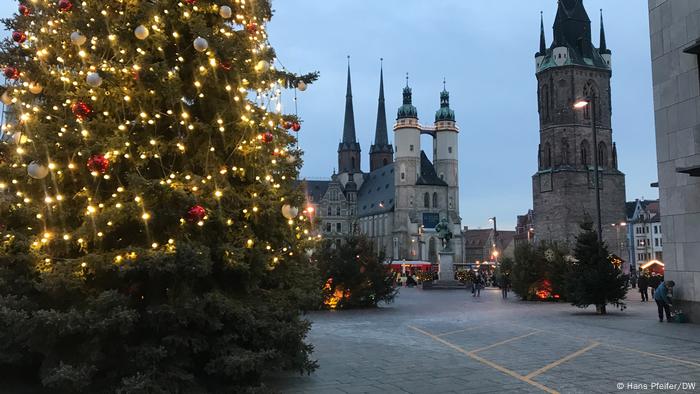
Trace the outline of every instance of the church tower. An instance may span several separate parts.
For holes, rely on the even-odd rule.
[[[612,138],[611,120],[612,112],[610,80],[611,76],[611,52],[607,47],[601,14],[600,48],[593,47],[591,36],[591,22],[581,0],[560,0],[553,28],[554,37],[551,46],[547,49],[543,24],[541,20],[539,51],[535,54],[539,104],[540,138],[538,153],[538,171],[532,176],[535,240],[559,241],[572,246],[579,231],[579,224],[585,220],[596,220],[593,155],[598,155],[600,193],[603,237],[612,252],[620,250],[613,225],[625,220],[625,175],[618,170],[617,151]],[[595,97],[596,122],[598,146],[592,146],[592,118],[590,105],[580,109],[574,109],[574,102],[588,97]]]
[[[433,161],[437,174],[448,186],[446,206],[450,223],[460,223],[459,210],[458,151],[458,134],[459,130],[455,121],[455,114],[449,105],[449,94],[444,85],[443,90],[440,94],[440,109],[436,112],[435,119],[435,123],[434,156]]]
[[[387,124],[385,106],[383,75],[383,66],[380,70],[380,86],[378,103],[377,118],[374,143],[370,149],[370,172],[385,166],[393,162],[393,155],[394,151],[392,146],[388,141]]]
[[[357,174],[361,173],[361,149],[356,137],[354,117],[350,70],[350,66],[348,62],[345,115],[342,140],[339,144],[338,151],[338,166],[339,174]]]

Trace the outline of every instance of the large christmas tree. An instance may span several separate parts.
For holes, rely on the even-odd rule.
[[[301,153],[291,148],[296,139],[286,130],[300,128],[297,117],[277,114],[281,91],[292,86],[303,90],[317,75],[296,75],[273,68],[275,55],[267,40],[265,25],[272,15],[269,0],[22,0],[16,17],[3,21],[13,36],[3,42],[0,59],[8,83],[0,91],[16,122],[4,125],[0,153],[0,370],[23,370],[54,391],[164,392],[237,391],[260,382],[262,371],[288,367],[308,372],[315,364],[309,360],[310,346],[303,341],[309,326],[298,312],[314,293],[317,283],[306,257],[308,220],[296,214],[304,196],[294,189]]]
[[[566,276],[567,300],[576,306],[584,308],[595,304],[597,313],[606,314],[606,304],[611,304],[620,308],[625,309],[626,285],[627,277],[622,273],[621,269],[612,262],[606,244],[600,241],[597,234],[593,229],[593,222],[587,221],[580,225],[581,231],[577,237],[577,241],[574,250],[574,256],[576,261],[572,263]]]

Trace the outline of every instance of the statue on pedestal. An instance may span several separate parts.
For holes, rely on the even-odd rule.
[[[437,233],[438,237],[441,241],[443,249],[443,251],[451,251],[450,244],[450,240],[452,239],[453,235],[449,228],[449,224],[446,218],[443,218],[438,225],[434,228]]]

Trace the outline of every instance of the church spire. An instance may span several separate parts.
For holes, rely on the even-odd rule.
[[[346,98],[345,113],[343,133],[343,143],[355,143],[356,139],[353,104],[352,97],[351,78],[349,56],[348,57],[347,84],[346,93]]]
[[[602,54],[610,54],[611,52],[607,47],[605,34],[603,18],[603,11],[604,10],[600,9],[600,46],[599,53]]]
[[[374,144],[378,146],[387,145],[388,143],[388,139],[387,124],[385,106],[384,88],[383,77],[383,63],[380,67],[380,84],[378,104],[377,117],[375,136]],[[383,62],[383,58],[379,60]]]
[[[383,76],[383,59],[380,59],[380,84],[378,104],[376,129],[374,143],[370,149],[370,171],[373,171],[393,162],[393,146],[388,143],[388,138],[385,102]]]
[[[538,56],[542,56],[546,55],[546,43],[544,27],[543,20],[543,14],[541,10],[540,14],[541,18],[540,35],[540,40],[539,51],[537,55]]]

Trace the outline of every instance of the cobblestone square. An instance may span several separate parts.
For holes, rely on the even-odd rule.
[[[376,310],[317,312],[309,314],[313,327],[308,340],[315,346],[315,356],[321,367],[309,376],[289,375],[274,377],[272,388],[288,393],[430,393],[547,392],[551,393],[672,392],[700,392],[700,325],[658,323],[655,304],[638,302],[638,293],[631,291],[626,311],[612,309],[607,316],[596,316],[592,308],[579,309],[566,304],[520,302],[514,297],[504,301],[497,290],[484,291],[481,298],[474,298],[465,291],[424,291],[418,288],[402,288],[395,303]]]

